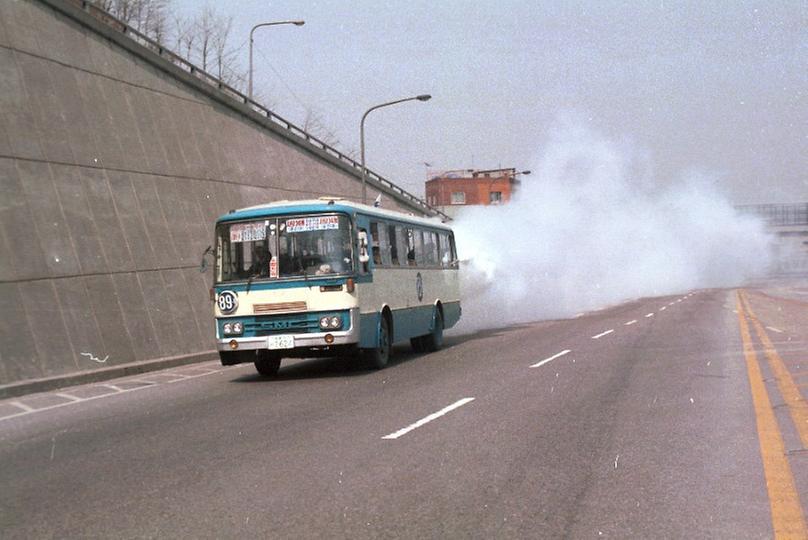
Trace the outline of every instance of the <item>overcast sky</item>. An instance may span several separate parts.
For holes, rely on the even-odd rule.
[[[654,169],[657,182],[668,183],[695,170],[713,174],[735,203],[808,201],[808,1],[751,2],[733,1],[562,2],[512,1],[469,2],[451,1],[299,1],[236,0],[214,4],[219,11],[234,16],[234,45],[245,42],[253,23],[304,18],[307,25],[260,28],[255,35],[255,84],[268,94],[278,115],[302,124],[306,109],[315,110],[336,133],[342,149],[359,149],[359,120],[366,109],[376,104],[421,93],[433,94],[431,102],[413,102],[374,111],[366,122],[367,165],[415,193],[422,194],[427,162],[435,169],[512,167],[526,169],[538,160],[549,129],[559,116],[571,117],[620,144]],[[175,10],[193,15],[204,4],[191,0],[174,0]]]

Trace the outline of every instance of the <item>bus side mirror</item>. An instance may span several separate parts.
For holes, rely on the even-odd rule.
[[[358,233],[360,253],[359,254],[359,259],[360,263],[365,264],[369,262],[370,258],[368,252],[368,242],[367,231],[362,230]]]
[[[200,273],[205,273],[207,269],[209,264],[207,258],[208,255],[212,256],[213,251],[211,246],[209,245],[203,253],[202,256],[199,268]]]

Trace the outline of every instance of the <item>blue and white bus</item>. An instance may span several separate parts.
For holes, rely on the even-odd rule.
[[[276,375],[283,357],[362,356],[374,369],[386,366],[393,343],[409,340],[416,351],[434,351],[441,347],[444,329],[454,326],[461,316],[458,263],[452,229],[438,221],[331,198],[303,201],[284,201],[232,211],[216,220],[214,288],[217,348],[223,365],[253,362],[260,375]]]

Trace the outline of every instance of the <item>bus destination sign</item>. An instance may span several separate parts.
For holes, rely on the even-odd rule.
[[[288,219],[286,222],[286,229],[289,233],[339,229],[339,216],[319,216],[314,217]]]

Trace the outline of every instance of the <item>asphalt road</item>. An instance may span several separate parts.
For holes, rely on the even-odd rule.
[[[260,379],[250,365],[226,368],[209,363],[0,401],[0,536],[7,538],[73,537],[468,538],[765,538],[784,533],[804,534],[808,484],[808,416],[803,417],[808,373],[808,289],[774,281],[745,289],[696,291],[678,296],[640,300],[568,320],[551,321],[451,338],[442,352],[419,356],[399,347],[391,367],[375,373],[332,360],[295,361],[283,366],[277,379]]]

